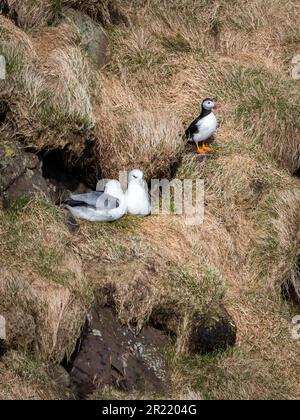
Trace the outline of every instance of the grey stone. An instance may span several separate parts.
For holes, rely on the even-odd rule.
[[[82,37],[82,44],[86,49],[89,55],[96,65],[100,68],[104,66],[108,63],[109,55],[109,40],[104,29],[100,25],[93,21],[90,17],[79,11],[72,9],[65,9],[64,12],[65,17],[71,20],[75,25],[78,29]]]

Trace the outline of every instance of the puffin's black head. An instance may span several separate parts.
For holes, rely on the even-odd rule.
[[[211,111],[215,106],[215,102],[210,98],[206,98],[202,103],[202,109],[206,109],[204,110]]]

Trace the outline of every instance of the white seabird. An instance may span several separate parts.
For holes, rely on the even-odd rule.
[[[127,212],[127,201],[120,182],[115,180],[109,180],[106,185],[104,192],[93,192],[84,194],[74,195],[70,197],[72,201],[71,205],[67,205],[66,208],[71,212],[74,217],[94,222],[111,222],[121,219]]]
[[[135,169],[129,173],[128,182],[128,188],[126,194],[127,208],[128,214],[140,216],[148,216],[151,212],[151,204],[143,172],[137,169]]]

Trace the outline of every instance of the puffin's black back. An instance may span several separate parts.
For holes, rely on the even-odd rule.
[[[187,129],[185,133],[186,136],[188,140],[192,139],[193,135],[198,132],[198,130],[197,123],[203,118],[204,118],[209,115],[213,111],[211,110],[207,110],[203,107],[203,103],[208,100],[212,101],[211,99],[207,98],[202,103],[202,108],[201,113],[191,124]]]
[[[198,132],[197,122],[201,119],[201,115],[193,121],[187,129],[185,133],[186,136],[188,140],[191,140],[194,134]]]

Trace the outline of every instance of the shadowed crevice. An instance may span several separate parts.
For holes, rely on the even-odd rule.
[[[55,188],[54,201],[59,204],[67,198],[70,192],[74,192],[78,193],[85,192],[90,189],[94,190],[98,181],[100,178],[100,170],[94,159],[92,146],[90,143],[86,148],[80,159],[72,159],[67,149],[54,149],[50,151],[45,150],[39,153],[39,157],[42,162],[42,171],[43,177],[49,181]]]

